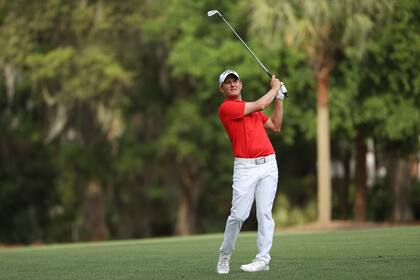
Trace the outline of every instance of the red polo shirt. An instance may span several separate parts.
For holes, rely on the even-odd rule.
[[[241,100],[226,100],[219,106],[219,118],[223,125],[230,139],[234,156],[244,158],[256,158],[273,154],[275,153],[272,145],[268,137],[263,124],[269,119],[269,117],[260,112],[256,112],[246,115],[244,113],[245,102]]]

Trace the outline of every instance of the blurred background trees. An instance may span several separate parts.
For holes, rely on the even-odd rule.
[[[312,1],[291,1],[287,9],[277,8],[278,1],[232,1],[221,4],[210,0],[196,2],[184,0],[72,1],[0,1],[0,243],[53,242],[112,239],[222,231],[230,207],[232,160],[229,142],[217,117],[217,109],[223,98],[217,88],[217,76],[227,68],[236,68],[244,82],[243,96],[247,100],[255,99],[266,92],[269,82],[242,45],[219,20],[205,16],[208,10],[219,9],[265,64],[286,82],[291,95],[285,102],[284,128],[281,134],[270,135],[279,159],[279,187],[274,212],[277,226],[311,222],[318,219],[317,196],[317,92],[319,81],[313,59],[322,54],[318,48],[306,49],[319,38],[318,33],[301,33],[297,28],[271,28],[268,20],[276,21],[281,15],[293,26],[293,15],[302,16],[300,7]],[[420,218],[419,150],[420,122],[420,35],[418,31],[420,8],[418,1],[392,1],[392,11],[382,15],[368,11],[366,18],[345,5],[352,1],[340,1],[345,16],[336,17],[331,25],[334,36],[321,43],[335,67],[328,68],[329,129],[331,148],[331,161],[332,219],[406,222]],[[374,10],[387,10],[390,3],[374,1]],[[319,1],[330,15],[335,1]],[[304,47],[288,44],[299,33]],[[367,24],[371,32],[361,34],[356,23]],[[356,24],[352,30],[358,37],[342,31],[351,23]],[[251,217],[244,228],[255,229],[255,220]]]
[[[363,56],[366,50],[366,42],[370,34],[384,24],[391,14],[393,8],[391,3],[387,1],[331,1],[325,0],[309,1],[303,0],[285,1],[253,1],[253,26],[256,31],[260,31],[267,47],[277,49],[289,46],[294,46],[306,53],[308,66],[312,69],[316,83],[317,117],[317,158],[318,214],[319,222],[326,223],[331,222],[331,160],[328,98],[329,82],[335,67],[347,59],[357,63]],[[362,131],[357,130],[356,142],[355,195],[355,220],[365,220],[366,206],[366,180],[365,153],[364,144],[366,140]]]

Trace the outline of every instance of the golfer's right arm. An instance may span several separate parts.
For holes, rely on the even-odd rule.
[[[281,84],[280,80],[275,77],[275,75],[273,75],[271,81],[271,89],[263,96],[257,100],[253,102],[245,102],[244,115],[252,114],[251,113],[264,110],[267,107],[271,104],[280,88]]]

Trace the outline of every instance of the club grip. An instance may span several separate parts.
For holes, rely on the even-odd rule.
[[[284,83],[282,81],[281,86],[279,90],[285,97],[288,97],[287,90],[287,89]],[[266,72],[270,78],[272,78],[272,74],[268,71],[266,71]]]

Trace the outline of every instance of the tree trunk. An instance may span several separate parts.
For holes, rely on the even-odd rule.
[[[318,198],[318,222],[323,224],[331,222],[331,183],[330,148],[329,123],[328,100],[328,84],[329,74],[316,74],[317,86],[317,168]]]
[[[179,203],[175,233],[178,235],[188,235],[196,232],[196,222],[198,207],[199,194],[199,190],[198,179],[199,168],[193,164],[185,164],[181,172],[182,181],[181,196]]]
[[[178,235],[188,235],[192,233],[194,231],[192,223],[191,224],[190,210],[192,202],[189,199],[187,194],[184,194],[181,198],[179,204],[178,212],[177,217],[177,221],[176,225],[175,232]]]
[[[122,196],[129,195],[131,200],[125,201],[124,199],[118,198],[117,208],[119,212],[120,220],[117,226],[118,228],[118,237],[126,239],[147,237],[152,235],[151,224],[150,202],[144,190],[145,182],[140,178],[126,189],[120,191]]]
[[[344,177],[342,180],[342,184],[340,190],[340,213],[342,218],[344,219],[348,219],[349,217],[349,208],[350,208],[349,203],[349,199],[350,177],[350,168],[351,154],[352,153],[348,152],[344,155],[343,163],[344,169]]]
[[[15,93],[15,85],[17,74],[16,68],[11,64],[6,64],[4,67],[4,72],[6,84],[6,88],[7,100],[9,104],[11,104]]]
[[[355,196],[354,213],[356,221],[366,221],[367,199],[367,183],[366,160],[367,149],[365,133],[362,127],[357,129],[356,144],[356,155],[355,178]]]
[[[177,221],[175,229],[175,233],[178,235],[188,235],[192,234],[196,232],[196,217],[198,198],[197,186],[190,185],[184,191],[179,203],[177,218]]]
[[[395,170],[390,171],[393,173],[391,184],[394,198],[394,201],[392,217],[393,222],[407,222],[413,220],[413,214],[410,208],[409,203],[409,195],[411,187],[410,180],[410,164],[408,160],[403,158],[395,159]]]
[[[83,207],[83,218],[81,228],[81,240],[95,241],[100,240],[105,240],[108,238],[109,232],[106,222],[106,212],[105,199],[103,191],[100,183],[96,180],[91,180],[88,184],[85,193]]]

